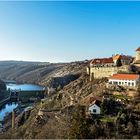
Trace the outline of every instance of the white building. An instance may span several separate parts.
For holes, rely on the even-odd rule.
[[[113,76],[109,77],[109,82],[108,80],[109,85],[117,85],[127,87],[131,87],[135,88],[137,85],[140,79],[140,76],[137,74],[114,74]]]
[[[100,110],[101,101],[97,100],[95,100],[91,105],[90,103],[89,109],[89,113],[92,114],[97,114],[95,115],[101,114],[101,108]]]

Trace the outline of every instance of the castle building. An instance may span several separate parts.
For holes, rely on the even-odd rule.
[[[132,63],[133,59],[131,56],[121,55],[117,54],[117,55],[107,58],[97,58],[92,60],[87,68],[87,74],[89,75],[90,79],[91,82],[94,79],[99,79],[105,77],[109,77],[113,75],[113,74],[117,74],[120,71],[124,72],[128,72],[128,66]]]

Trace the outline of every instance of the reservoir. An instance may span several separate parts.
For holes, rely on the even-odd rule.
[[[29,102],[30,98],[38,97],[42,98],[44,97],[44,93],[45,89],[43,86],[31,84],[21,84],[9,83],[5,86],[7,86],[7,90],[15,90],[20,91],[19,97],[21,101],[26,102],[24,101]],[[18,103],[16,102],[9,102],[11,103],[7,103],[0,108],[0,121],[2,121],[6,115],[14,110],[18,105]]]
[[[15,90],[26,91],[44,91],[45,89],[43,86],[30,84],[7,84],[7,89]]]
[[[28,102],[31,98],[39,98],[37,97],[42,98],[44,98],[45,87],[39,85],[29,84],[16,84],[10,83],[12,84],[7,84],[7,90],[19,91],[19,92],[18,96],[20,100],[24,102]]]

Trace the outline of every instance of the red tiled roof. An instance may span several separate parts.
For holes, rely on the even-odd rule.
[[[136,51],[140,51],[140,47],[136,49]]]
[[[138,74],[114,74],[113,76],[109,77],[109,79],[113,79],[124,80],[135,80],[140,77],[139,76]]]
[[[113,58],[109,57],[111,58],[101,58],[93,59],[91,62],[91,64],[97,65],[95,64],[101,64],[114,63],[113,60]]]
[[[102,101],[102,98],[100,97],[96,97],[92,96],[94,97],[90,97],[89,102],[89,104],[91,104],[96,100]]]
[[[113,56],[113,60],[115,60],[122,59],[127,60],[131,59],[131,56],[122,55],[116,54],[118,55]]]
[[[117,54],[118,55],[113,56],[113,60],[117,60],[121,58],[121,55]]]
[[[100,106],[102,102],[99,100],[95,100],[89,105],[91,106],[95,104],[100,107]]]

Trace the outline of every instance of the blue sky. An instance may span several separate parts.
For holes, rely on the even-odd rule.
[[[117,53],[121,53],[135,56],[135,50],[140,44],[140,2],[81,2],[29,2],[25,2],[0,2],[0,60],[18,60],[39,61],[62,62],[76,61],[78,60],[91,59],[97,57],[107,57],[113,54]]]

